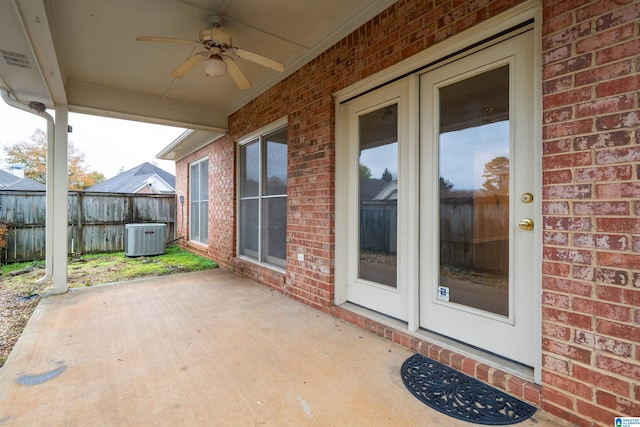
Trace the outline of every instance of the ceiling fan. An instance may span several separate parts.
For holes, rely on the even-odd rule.
[[[169,74],[172,78],[179,78],[185,75],[200,62],[205,61],[205,70],[208,76],[221,77],[228,73],[240,89],[248,89],[252,85],[233,58],[238,57],[272,69],[279,72],[284,72],[284,65],[279,61],[233,46],[231,35],[218,28],[222,25],[222,18],[218,15],[211,15],[208,20],[210,27],[200,31],[198,40],[158,37],[140,36],[135,39],[139,41],[148,41],[187,44],[194,46],[200,45],[205,49],[194,54]]]

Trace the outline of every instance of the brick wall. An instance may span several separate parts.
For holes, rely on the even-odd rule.
[[[543,409],[578,425],[611,425],[614,415],[640,416],[640,309],[640,189],[640,162],[638,93],[640,44],[638,22],[640,3],[629,0],[543,0],[543,88],[543,214],[542,401],[534,386],[523,385],[528,401],[540,402]],[[408,0],[399,2],[230,117],[228,136],[177,163],[178,192],[185,189],[186,165],[206,153],[211,157],[209,255],[220,263],[306,303],[334,314],[334,192],[335,150],[333,93],[504,11],[521,1]],[[234,141],[284,116],[289,119],[289,182],[286,274],[235,258]],[[399,342],[413,349],[411,337],[384,329],[383,336],[399,336]],[[343,312],[340,316],[365,323],[366,319]],[[487,381],[497,384],[503,374],[490,374]],[[305,253],[305,261],[299,264],[295,254]]]
[[[638,90],[640,86],[639,62],[640,50],[639,27],[640,3],[632,1],[560,1],[545,1],[543,33],[543,207],[544,221],[543,242],[543,409],[581,426],[612,426],[615,415],[640,415],[640,338],[640,187],[639,181],[640,165]]]

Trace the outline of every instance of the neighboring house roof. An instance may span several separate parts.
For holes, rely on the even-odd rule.
[[[150,163],[146,162],[86,189],[87,192],[133,193],[175,193],[175,176],[157,167]]]
[[[35,181],[27,178],[21,178],[14,175],[6,171],[0,170],[0,190],[23,191],[46,191],[46,186]]]

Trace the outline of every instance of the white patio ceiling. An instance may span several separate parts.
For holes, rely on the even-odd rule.
[[[20,102],[38,101],[53,109],[57,105],[69,105],[69,111],[173,125],[220,134],[226,131],[228,115],[295,71],[359,26],[392,4],[394,0],[68,0],[2,0],[0,4],[0,87],[6,88]],[[282,74],[240,58],[236,61],[253,85],[249,90],[239,90],[230,77],[206,77],[202,62],[181,79],[170,78],[169,73],[196,51],[191,45],[135,41],[137,36],[158,36],[197,40],[199,31],[206,28],[210,14],[220,14],[224,21],[221,29],[233,35],[233,45],[281,61],[286,67]]]

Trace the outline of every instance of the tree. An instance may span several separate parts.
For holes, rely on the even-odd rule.
[[[442,177],[439,177],[439,187],[441,192],[448,192],[452,190],[454,186],[451,182]]]
[[[387,182],[391,182],[393,180],[393,176],[389,170],[388,169],[386,167],[382,175],[381,179]]]
[[[370,179],[371,177],[371,170],[367,166],[360,163],[359,166],[359,177],[362,179]]]
[[[508,194],[509,186],[509,159],[503,156],[499,156],[486,163],[483,175],[485,181],[483,184],[483,189],[488,192],[494,194]]]
[[[30,142],[23,141],[3,148],[6,155],[6,162],[10,164],[20,164],[24,166],[25,170],[25,177],[46,185],[46,164],[47,140],[46,133],[41,129],[36,129],[33,134]],[[82,190],[105,180],[104,175],[96,171],[89,172],[85,164],[85,157],[84,153],[78,152],[70,141],[68,148],[68,177],[70,190]]]

